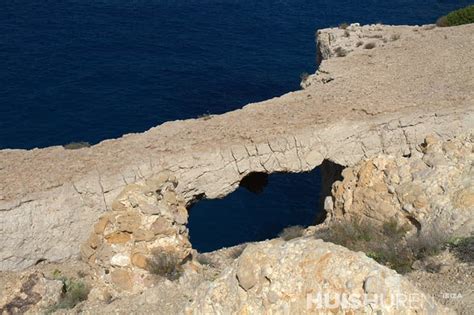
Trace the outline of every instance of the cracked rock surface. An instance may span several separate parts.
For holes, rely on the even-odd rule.
[[[355,40],[354,48],[343,58],[325,54],[317,74],[308,78],[310,84],[304,89],[207,119],[193,119],[166,123],[140,134],[130,134],[118,139],[104,141],[89,148],[66,150],[62,147],[28,150],[0,150],[0,270],[22,269],[44,260],[57,261],[79,257],[79,245],[87,240],[92,226],[104,211],[110,210],[113,201],[126,185],[166,171],[173,172],[179,183],[175,190],[188,202],[203,195],[209,198],[222,197],[236,189],[241,179],[250,172],[299,172],[313,169],[327,159],[345,166],[354,165],[362,159],[381,153],[409,155],[427,134],[437,134],[442,140],[474,129],[474,61],[472,54],[474,43],[474,25],[443,28],[377,26],[374,30],[351,26],[348,38],[339,28],[321,31],[319,51],[331,51],[338,48],[331,44]],[[358,35],[374,37],[379,43],[372,49],[357,47]],[[395,31],[399,39],[385,41],[377,37],[390,38]],[[324,34],[330,34],[334,40],[330,42],[324,39]],[[331,80],[316,79],[323,74]]]
[[[390,219],[394,218],[403,225],[410,225],[421,233],[436,231],[442,232],[446,237],[470,237],[474,231],[474,151],[474,134],[466,134],[446,141],[442,141],[434,136],[427,137],[416,153],[409,157],[381,155],[362,161],[354,166],[347,168],[342,172],[343,180],[334,183],[330,202],[325,203],[333,205],[327,208],[329,220],[348,221],[368,220],[371,224],[381,226]]]

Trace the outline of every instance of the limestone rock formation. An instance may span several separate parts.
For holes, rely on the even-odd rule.
[[[37,314],[59,302],[63,291],[63,284],[61,281],[48,279],[40,272],[32,271],[27,271],[1,285],[0,286],[0,314],[4,315],[15,314]]]
[[[416,152],[409,157],[382,155],[362,161],[354,166],[345,169],[342,173],[344,179],[335,183],[333,187],[333,197],[326,201],[329,220],[368,220],[372,223],[381,225],[394,217],[402,224],[412,225],[420,232],[437,230],[452,236],[470,236],[474,231],[474,137],[471,133],[454,138],[444,141],[435,136],[429,136]]]
[[[191,253],[191,247],[186,226],[188,215],[183,199],[176,194],[175,189],[178,184],[175,177],[168,173],[164,172],[147,180],[127,185],[112,204],[112,210],[101,216],[95,225],[86,243],[81,246],[82,259],[90,264],[98,273],[100,278],[111,285],[113,289],[120,291],[139,292],[152,285],[153,281],[150,271],[153,267],[154,262],[155,256],[160,255],[176,258],[176,264],[180,263]]]
[[[164,171],[171,171],[179,181],[176,191],[182,195],[187,203],[201,196],[212,198],[222,197],[236,189],[241,179],[251,172],[299,172],[312,170],[326,159],[344,166],[351,166],[363,159],[381,153],[409,155],[427,134],[436,133],[445,139],[474,128],[474,79],[472,75],[474,38],[474,24],[459,27],[439,28],[377,26],[376,33],[388,38],[394,33],[401,35],[399,40],[381,42],[373,49],[356,48],[344,57],[332,57],[321,63],[317,74],[328,77],[324,80],[311,80],[307,88],[205,120],[193,119],[166,123],[141,134],[131,134],[115,140],[107,140],[88,148],[69,150],[59,147],[29,150],[0,150],[0,270],[24,269],[40,261],[58,261],[77,258],[79,254],[78,244],[85,242],[89,236],[89,229],[103,213],[110,210],[113,202],[126,185],[149,178]],[[326,30],[342,43],[345,32],[339,29]],[[320,51],[336,49],[320,35]],[[356,38],[358,27],[351,27],[349,39]]]
[[[310,313],[333,314],[381,314],[451,314],[452,312],[435,302],[413,286],[410,282],[394,271],[380,265],[362,253],[356,253],[336,245],[311,238],[299,238],[286,242],[280,239],[252,244],[247,247],[239,258],[212,283],[204,283],[197,289],[192,301],[186,308],[185,314],[305,314]]]

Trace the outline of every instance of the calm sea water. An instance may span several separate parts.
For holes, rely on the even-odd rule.
[[[267,99],[298,88],[300,73],[315,71],[315,54],[314,33],[317,28],[336,26],[342,22],[405,24],[418,24],[434,22],[439,15],[472,2],[467,0],[373,0],[359,1],[337,0],[119,0],[2,0],[0,6],[0,148],[29,148],[63,144],[75,141],[85,141],[96,143],[104,139],[118,137],[125,133],[144,131],[165,121],[194,117],[206,113],[221,113],[238,108],[247,103]]]
[[[300,73],[315,71],[315,53],[314,34],[316,29],[338,25],[342,22],[401,24],[422,24],[434,22],[440,15],[469,4],[472,0],[370,0],[360,1],[338,0],[124,0],[3,0],[0,4],[0,148],[34,148],[80,141],[97,142],[132,132],[141,132],[168,120],[191,118],[206,113],[218,114],[238,108],[248,103],[267,99],[299,88]],[[193,243],[199,250],[209,250],[246,241],[274,237],[286,224],[311,224],[317,204],[319,176],[315,173],[289,176],[273,175],[268,188],[262,195],[256,196],[242,189],[222,200],[201,202],[192,209],[190,226]]]

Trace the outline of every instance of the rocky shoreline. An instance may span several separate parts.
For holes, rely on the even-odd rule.
[[[105,141],[89,148],[69,150],[59,147],[30,150],[0,150],[0,283],[0,314],[53,311],[65,313],[174,313],[197,314],[316,312],[312,294],[322,293],[355,296],[383,296],[393,302],[393,295],[410,295],[422,299],[413,305],[364,304],[355,313],[406,313],[447,314],[455,311],[466,314],[474,312],[472,253],[455,258],[453,250],[466,242],[468,250],[474,230],[474,61],[471,55],[474,44],[474,24],[447,28],[351,24],[345,28],[319,30],[318,37],[319,70],[302,82],[302,90],[218,116],[167,123],[143,133]],[[186,207],[197,199],[222,197],[236,189],[244,177],[255,172],[299,172],[311,170],[329,160],[344,167],[342,180],[332,184],[332,194],[325,200],[326,220],[320,225],[310,227],[290,239],[280,238],[202,255],[193,250],[188,236]],[[429,256],[412,258],[407,276],[398,274],[385,256],[360,249],[346,248],[326,241],[325,231],[334,231],[340,222],[344,225],[363,222],[375,231],[383,231],[389,223],[407,249],[412,238],[420,239],[436,230],[443,229],[442,250]],[[430,282],[433,275],[454,277],[463,291],[458,299],[440,299]],[[81,293],[81,282],[87,287],[87,300],[77,303],[72,310],[51,309],[74,289]],[[449,267],[427,268],[437,256]],[[464,280],[451,273],[465,272]],[[344,306],[338,305],[333,311],[344,312]]]

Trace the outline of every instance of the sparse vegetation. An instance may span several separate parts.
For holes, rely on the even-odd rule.
[[[305,81],[309,78],[309,74],[306,72],[304,72],[300,74],[300,77],[301,83],[307,82]]]
[[[61,271],[55,270],[53,273],[53,279],[60,280],[63,284],[63,292],[60,301],[55,305],[48,309],[47,313],[52,313],[60,309],[71,309],[75,307],[79,303],[87,299],[90,290],[84,282],[80,280],[73,278],[69,278],[62,275]]]
[[[72,142],[68,144],[62,146],[64,147],[64,148],[68,150],[72,150],[84,148],[90,147],[92,145],[88,142],[81,141],[79,142]]]
[[[198,116],[198,119],[207,120],[211,119],[212,117],[212,115],[208,112],[209,113],[205,113]]]
[[[341,23],[339,26],[340,29],[344,29],[344,30],[348,28],[349,24],[347,23]]]
[[[196,257],[196,260],[202,265],[207,265],[212,267],[214,266],[214,262],[212,260],[208,255],[199,253]]]
[[[471,5],[464,8],[451,12],[445,16],[440,17],[435,24],[439,27],[444,27],[460,25],[472,23],[474,23],[474,5]]]
[[[423,234],[407,236],[409,230],[409,226],[399,224],[395,219],[391,219],[383,224],[381,227],[375,227],[363,222],[341,222],[332,224],[329,229],[323,233],[316,234],[316,237],[321,238],[326,241],[341,245],[351,250],[365,252],[367,256],[386,266],[391,268],[400,273],[405,273],[411,271],[413,263],[417,260],[422,260],[430,256],[436,255],[447,246],[447,239],[441,230],[433,228]]]
[[[396,41],[400,39],[400,34],[392,34],[390,38],[391,41]]]
[[[364,45],[365,50],[366,49],[372,49],[376,47],[376,44],[374,42],[370,42]]]
[[[169,252],[158,251],[153,253],[153,257],[148,261],[148,269],[150,273],[158,275],[166,278],[171,281],[177,280],[181,276],[183,271],[182,268],[181,261],[177,255],[173,253]]]
[[[335,50],[336,56],[339,57],[345,57],[347,55],[347,51],[345,50],[341,47],[337,47]]]
[[[284,229],[280,232],[279,237],[285,240],[286,241],[297,238],[302,236],[304,231],[304,227],[299,225],[295,225],[297,226],[291,226]]]
[[[452,251],[456,257],[460,260],[471,264],[474,263],[474,236],[463,238],[453,238],[448,241],[447,245]]]
[[[248,245],[245,244],[241,245],[233,247],[229,253],[229,256],[234,259],[236,259],[240,256],[247,246]]]

